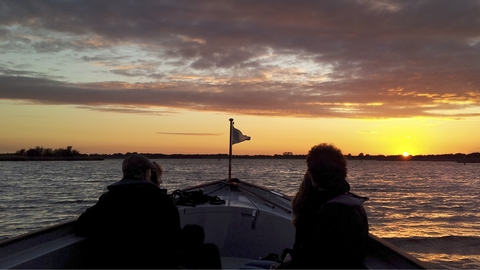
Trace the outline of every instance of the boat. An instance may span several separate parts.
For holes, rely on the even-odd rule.
[[[196,224],[202,226],[205,232],[205,242],[214,244],[219,248],[221,259],[221,265],[223,269],[235,269],[260,268],[257,262],[267,258],[273,254],[281,254],[284,248],[292,247],[294,240],[294,228],[291,223],[291,197],[270,189],[236,179],[215,181],[173,192],[171,196],[177,203],[182,227],[187,224]],[[89,248],[89,242],[83,237],[76,236],[74,233],[75,219],[23,235],[0,241],[0,269],[27,268],[34,268],[38,269],[49,268],[80,268]],[[365,267],[371,269],[427,269],[427,265],[395,246],[382,239],[370,234],[368,255],[365,260]]]

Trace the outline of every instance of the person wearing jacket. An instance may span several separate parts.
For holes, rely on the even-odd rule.
[[[346,180],[347,172],[347,165],[345,157],[338,148],[330,144],[320,144],[311,148],[307,156],[307,171],[297,193],[292,202],[293,218],[292,222],[296,229],[294,246],[291,252],[291,261],[285,265],[285,268],[307,268],[311,269],[328,268],[356,269],[365,267],[363,263],[366,253],[368,238],[368,222],[363,203],[367,198],[360,197],[349,193],[350,185]]]
[[[108,191],[101,196],[96,204],[85,211],[77,220],[75,230],[77,235],[84,236],[91,242],[93,247],[88,256],[89,260],[84,267],[106,268],[178,268],[179,239],[181,230],[178,210],[169,196],[150,180],[153,171],[159,169],[144,156],[135,154],[128,157],[122,163],[123,178],[119,181],[108,186]]]

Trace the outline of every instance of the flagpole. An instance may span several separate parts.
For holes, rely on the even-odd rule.
[[[230,123],[230,131],[229,148],[229,163],[228,180],[229,185],[231,182],[231,168],[232,150],[232,141],[233,123],[234,118],[231,118],[229,119]]]

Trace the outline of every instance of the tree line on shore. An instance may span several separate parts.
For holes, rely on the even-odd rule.
[[[40,146],[36,146],[38,147],[27,149],[21,149],[16,151],[15,153],[3,154],[0,155],[0,161],[17,161],[40,160],[97,160],[100,159],[86,154],[82,154],[71,146],[67,146],[66,148],[57,148],[59,149],[45,148]]]
[[[107,154],[84,154],[70,146],[63,148],[54,149],[37,146],[38,147],[27,149],[20,149],[14,153],[6,154],[0,154],[0,160],[11,160],[15,161],[30,160],[93,160],[116,159],[122,159],[132,154],[141,154],[151,159],[166,159],[170,158],[181,159],[203,158],[216,159],[225,159],[229,158],[228,154],[172,154],[150,153],[140,153],[134,152]],[[480,163],[480,152],[467,154],[459,153],[454,154],[424,155],[407,156],[399,155],[372,155],[360,153],[356,156],[349,154],[345,155],[347,159],[356,160],[401,161],[453,161],[465,163]],[[305,159],[307,155],[295,155],[291,152],[284,152],[283,154],[267,155],[234,155],[235,158],[240,158],[261,159],[268,158],[291,159]]]
[[[27,149],[29,150],[23,149],[19,150],[15,152],[15,155],[19,156],[38,157],[68,157],[81,156],[80,152],[72,147],[73,146],[68,146],[65,148],[51,149],[53,148],[42,148],[44,147],[36,146],[38,147]]]

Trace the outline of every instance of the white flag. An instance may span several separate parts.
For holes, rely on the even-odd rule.
[[[233,127],[232,136],[232,145],[238,143],[239,143],[246,140],[250,140],[252,138],[249,136],[243,135],[241,131]]]

